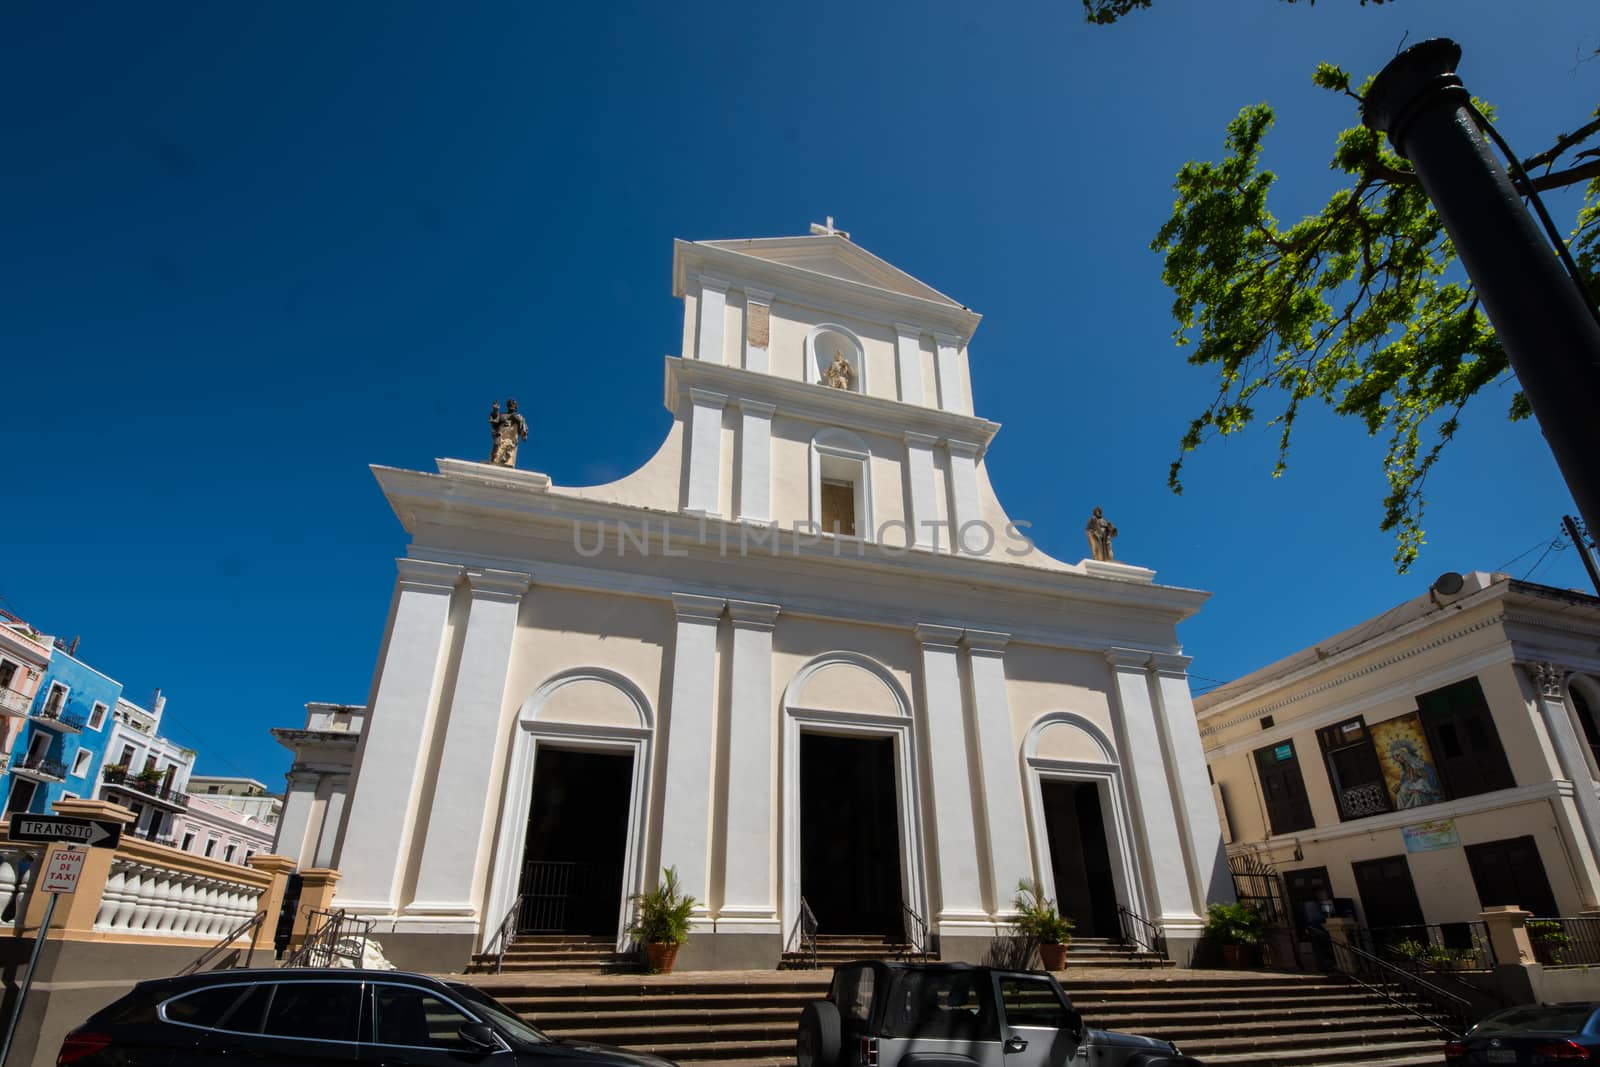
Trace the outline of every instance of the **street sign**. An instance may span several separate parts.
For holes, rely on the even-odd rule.
[[[114,847],[119,843],[122,830],[120,822],[57,816],[43,816],[12,813],[8,837],[13,841],[52,842],[62,841],[100,847]]]
[[[76,851],[56,851],[50,855],[48,865],[44,871],[41,886],[44,892],[66,894],[75,893],[87,853]]]

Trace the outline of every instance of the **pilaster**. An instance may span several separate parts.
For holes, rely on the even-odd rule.
[[[740,521],[767,523],[771,517],[771,424],[776,405],[745,399],[736,400],[741,419],[738,482],[738,497],[736,513]]]
[[[1585,910],[1595,908],[1600,891],[1600,874],[1595,867],[1600,861],[1600,802],[1583,748],[1584,742],[1579,737],[1563,698],[1562,688],[1565,672],[1554,664],[1547,662],[1519,662],[1517,666],[1527,683],[1526,691],[1536,705],[1555,753],[1561,775],[1573,784],[1573,803],[1576,808],[1582,837],[1581,846],[1588,856],[1573,856],[1582,876],[1578,886]]]
[[[330,789],[311,865],[317,867],[334,867],[337,859],[335,852],[339,836],[339,827],[343,818],[348,798],[349,778],[345,774],[330,778]]]
[[[938,439],[931,435],[907,431],[904,435],[907,459],[906,463],[907,495],[909,507],[908,519],[912,529],[912,543],[919,547],[934,549],[938,545],[933,524],[937,521],[936,496],[937,487],[933,451]]]
[[[972,409],[962,377],[959,357],[960,339],[952,335],[941,333],[934,333],[936,352],[935,362],[937,377],[938,405],[941,409],[961,414],[972,414]]]
[[[672,597],[676,618],[671,695],[666,717],[666,745],[659,866],[676,866],[683,891],[698,900],[693,916],[700,920],[708,919],[707,898],[712,783],[708,770],[714,746],[717,633],[725,603],[724,599],[676,593]]]
[[[287,776],[284,802],[274,840],[273,851],[291,857],[297,866],[316,866],[308,851],[316,846],[308,841],[311,811],[314,805],[318,775],[292,771]]]
[[[778,605],[730,600],[728,606],[732,630],[732,649],[728,771],[725,874],[717,932],[779,934],[773,879],[775,833],[772,808],[775,706],[772,687],[772,637],[779,610]]]
[[[400,876],[411,846],[419,799],[416,784],[423,776],[429,725],[446,656],[444,637],[453,590],[464,572],[461,566],[403,558],[398,561],[397,600],[369,716],[358,749],[358,764],[377,771],[361,776],[351,801],[347,844],[340,857],[344,906],[365,913],[393,913]]]
[[[1167,760],[1151,699],[1151,689],[1148,673],[1153,655],[1148,651],[1114,648],[1105,654],[1113,672],[1113,694],[1119,750],[1129,782],[1129,790],[1146,873],[1145,894],[1148,918],[1160,924],[1186,928],[1199,924],[1185,857],[1185,847],[1167,771]]]
[[[981,555],[991,546],[994,533],[974,527],[968,536],[962,536],[969,522],[975,524],[979,521],[979,502],[976,465],[978,446],[972,443],[951,439],[944,442],[949,457],[948,478],[950,534],[951,550],[954,554],[969,555]]]
[[[406,906],[406,915],[471,918],[476,916],[475,882],[481,875],[493,761],[500,739],[504,690],[520,602],[532,583],[530,574],[495,570],[469,570],[466,575],[470,594],[465,637],[448,710],[448,716],[413,903]]]
[[[1235,895],[1231,875],[1228,869],[1215,798],[1210,784],[1187,677],[1190,657],[1173,654],[1152,655],[1156,721],[1162,735],[1190,867],[1190,882],[1196,908],[1210,902],[1231,902]]]
[[[942,934],[971,936],[980,926],[987,933],[990,918],[982,898],[976,828],[971,796],[969,767],[958,652],[962,631],[952,627],[921,624],[914,631],[921,648],[923,693],[926,705],[923,717],[926,730],[938,872],[939,906],[935,919]]]
[[[898,398],[903,402],[926,406],[923,378],[920,345],[920,331],[918,327],[895,322],[898,381]]]
[[[769,352],[770,338],[770,309],[774,293],[746,287],[745,334],[743,352],[743,365],[746,370],[768,373],[770,366]]]
[[[1011,913],[1012,890],[1020,879],[1034,875],[1023,802],[1020,756],[1017,744],[1013,741],[1004,667],[1004,653],[1009,634],[968,629],[961,640],[967,650],[973,699],[973,712],[989,850],[989,910],[996,915]]]
[[[701,288],[698,304],[699,316],[696,347],[696,358],[704,362],[724,364],[727,281],[702,274],[699,279]]]
[[[728,395],[697,389],[690,389],[689,462],[686,510],[713,516],[720,515],[722,425],[723,411]]]

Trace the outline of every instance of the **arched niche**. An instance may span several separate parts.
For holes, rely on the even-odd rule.
[[[853,372],[849,391],[865,394],[866,390],[866,364],[863,344],[859,336],[845,326],[825,322],[813,327],[806,335],[804,345],[804,361],[805,381],[819,385],[826,382],[825,371],[839,353],[850,365]]]

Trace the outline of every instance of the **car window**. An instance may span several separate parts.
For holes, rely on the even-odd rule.
[[[357,982],[278,982],[261,1032],[269,1036],[352,1042],[356,1039],[361,983]]]
[[[906,971],[897,976],[888,1000],[882,1029],[885,1037],[926,1038],[970,1041],[995,1039],[995,1026],[987,978],[966,970]]]
[[[837,971],[834,981],[833,999],[842,1018],[860,1024],[867,1024],[870,1020],[875,973],[870,966]]]
[[[197,990],[166,1001],[161,1010],[167,1020],[174,1023],[210,1028],[216,1027],[229,1010],[246,992],[248,987],[241,985],[227,985]]]
[[[379,984],[374,986],[374,1044],[433,1048],[457,1051],[479,1051],[475,1046],[459,1037],[459,1029],[463,1024],[476,1021],[449,1003],[422,989],[397,985]]]
[[[1067,1028],[1068,1022],[1066,1011],[1052,984],[1048,981],[1007,975],[999,979],[1000,997],[1006,1024],[1012,1027],[1029,1027],[1062,1029]]]
[[[495,1023],[501,1030],[503,1035],[509,1033],[512,1039],[532,1045],[545,1044],[553,1039],[527,1022],[506,1006],[474,987],[458,983],[448,983],[453,995],[466,1002],[471,1009]]]
[[[246,994],[218,1024],[218,1028],[229,1032],[260,1033],[266,1010],[272,999],[275,983],[256,983],[250,987]]]
[[[1594,1011],[1594,1005],[1568,1005],[1537,1006],[1533,1005],[1505,1010],[1490,1016],[1478,1024],[1475,1035],[1526,1033],[1573,1034],[1583,1030]]]

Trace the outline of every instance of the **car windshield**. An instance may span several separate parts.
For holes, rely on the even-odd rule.
[[[550,1037],[518,1016],[510,1009],[474,987],[460,983],[450,983],[449,988],[482,1015],[486,1016],[498,1026],[515,1038],[529,1044],[544,1044],[552,1041]]]
[[[1473,1036],[1534,1033],[1543,1034],[1573,1034],[1583,1031],[1594,1011],[1595,1005],[1572,1005],[1529,1006],[1510,1009],[1492,1015],[1480,1022],[1473,1032]]]

